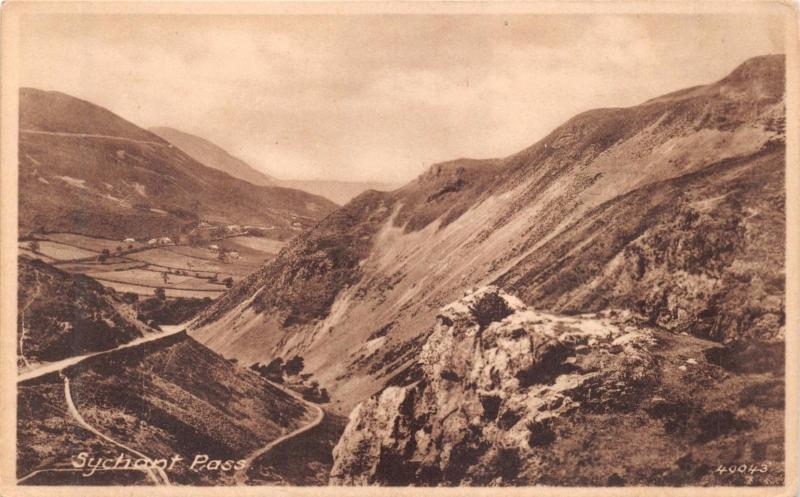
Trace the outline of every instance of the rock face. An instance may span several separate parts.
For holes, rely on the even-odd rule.
[[[535,311],[496,287],[484,287],[443,308],[418,360],[422,379],[405,386],[389,386],[352,410],[347,428],[335,449],[330,483],[350,485],[465,485],[576,484],[606,485],[654,483],[667,484],[672,480],[705,484],[714,481],[714,473],[702,465],[725,460],[736,441],[729,446],[719,439],[742,430],[761,430],[747,435],[761,444],[762,460],[771,457],[780,465],[782,437],[754,424],[770,405],[735,398],[736,409],[709,399],[687,397],[702,379],[721,378],[721,368],[704,360],[702,350],[726,350],[689,336],[668,334],[635,324],[628,313],[611,311],[593,315],[561,316]],[[643,444],[655,447],[664,459],[656,463],[630,454]],[[752,390],[759,380],[738,378],[737,389],[744,383]],[[696,451],[708,459],[695,466]],[[689,465],[694,473],[688,476],[680,467]],[[613,467],[616,474],[602,473]]]

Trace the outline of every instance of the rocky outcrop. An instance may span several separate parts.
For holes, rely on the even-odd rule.
[[[355,407],[335,451],[330,483],[350,485],[465,485],[578,484],[669,483],[681,465],[694,460],[696,450],[715,462],[731,448],[719,439],[742,430],[752,430],[765,405],[731,408],[710,398],[686,396],[703,381],[722,376],[720,367],[706,362],[702,353],[711,343],[686,335],[674,335],[640,326],[626,313],[607,312],[591,315],[562,316],[536,311],[495,287],[484,287],[443,308],[419,358],[423,378],[410,385],[389,387]],[[758,449],[780,461],[780,439],[764,429],[763,438],[758,432],[747,435],[764,444]],[[665,458],[658,462],[630,455],[640,443],[654,446]],[[714,481],[713,471],[693,469],[697,475],[679,477],[701,483]]]

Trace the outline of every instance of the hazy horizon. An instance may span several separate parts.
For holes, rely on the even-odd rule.
[[[28,15],[23,21],[20,60],[20,85],[59,91],[100,105],[144,128],[167,126],[207,139],[264,173],[286,180],[325,180],[400,183],[410,180],[433,163],[464,157],[503,157],[530,146],[572,115],[592,108],[630,106],[671,91],[719,80],[750,56],[784,52],[783,27],[774,17],[747,15],[645,15],[597,16],[565,15],[516,15],[226,16],[58,15]]]

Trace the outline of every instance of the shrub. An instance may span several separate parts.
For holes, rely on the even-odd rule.
[[[304,360],[300,355],[296,355],[288,360],[284,366],[283,370],[286,374],[291,376],[299,374],[303,370],[304,366]]]

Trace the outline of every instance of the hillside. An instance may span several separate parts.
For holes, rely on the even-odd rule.
[[[137,320],[137,313],[112,290],[108,290],[89,277],[65,273],[41,261],[19,257],[18,356],[24,374],[18,384],[17,474],[29,484],[144,484],[151,478],[138,471],[101,472],[86,478],[69,469],[79,452],[88,451],[95,457],[142,454],[154,459],[181,456],[184,462],[167,472],[172,483],[197,484],[232,483],[233,469],[192,470],[190,465],[195,455],[206,454],[211,459],[240,461],[279,437],[311,422],[316,415],[308,406],[251,371],[225,359],[193,340],[177,327],[162,333]],[[97,354],[80,358],[89,351]]]
[[[781,340],[784,320],[783,248],[784,76],[784,56],[774,55],[750,59],[721,81],[663,96],[634,107],[592,110],[574,117],[529,148],[503,159],[481,161],[465,159],[435,165],[414,181],[393,192],[366,192],[293,241],[276,259],[245,279],[204,312],[191,334],[216,351],[245,363],[298,354],[305,358],[306,368],[332,393],[334,408],[344,413],[387,384],[408,376],[439,308],[459,298],[465,289],[495,283],[537,309],[573,313],[616,307],[632,311],[647,323],[717,341],[750,339]]]
[[[124,302],[117,293],[107,289],[91,278],[79,275],[71,275],[45,263],[22,256],[18,260],[18,300],[19,306],[17,334],[18,365],[24,368],[42,362],[50,362],[89,352],[110,349],[154,331],[136,318],[136,312]]]
[[[18,398],[20,422],[18,429],[18,476],[22,477],[40,469],[47,470],[35,476],[28,484],[62,484],[69,482],[87,485],[128,482],[142,484],[146,479],[129,471],[99,472],[92,477],[78,478],[76,473],[48,471],[68,467],[80,451],[90,451],[93,457],[116,457],[121,453],[127,456],[138,453],[155,460],[179,456],[181,461],[164,473],[172,484],[215,485],[233,483],[234,464],[281,435],[310,422],[313,416],[303,404],[250,371],[232,364],[182,333],[167,338],[97,356],[62,371],[65,380],[54,373],[20,384]],[[85,425],[125,446],[125,450],[85,429]],[[207,455],[207,465],[191,466],[197,455]]]
[[[256,170],[242,160],[235,157],[211,142],[197,136],[167,127],[155,127],[148,130],[180,149],[198,162],[214,169],[224,172],[233,177],[238,178],[258,186],[267,186],[276,185],[276,179]]]
[[[202,220],[214,223],[248,225],[284,231],[312,226],[335,208],[335,204],[323,198],[287,188],[256,186],[201,164],[159,137],[93,104],[56,92],[47,92],[27,88],[20,91],[19,179],[20,189],[26,193],[20,196],[19,213],[20,231],[24,234],[35,230],[62,231],[113,238],[171,235]]]

